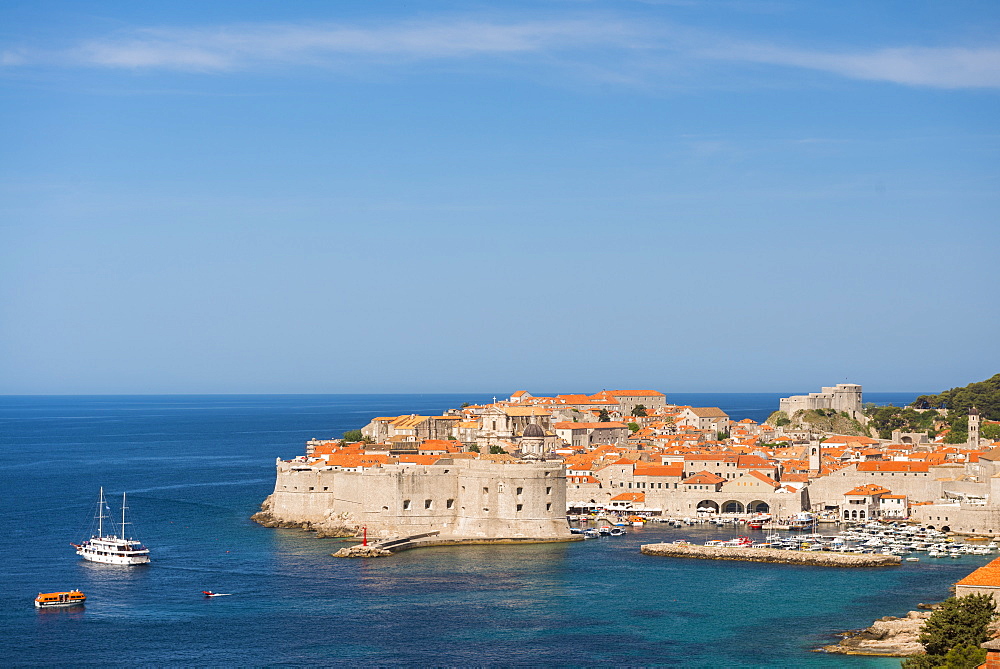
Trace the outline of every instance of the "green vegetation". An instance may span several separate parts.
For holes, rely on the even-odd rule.
[[[986,651],[978,646],[988,639],[988,625],[997,615],[993,598],[988,594],[973,594],[961,598],[951,597],[940,605],[928,619],[919,639],[927,654],[910,657],[902,662],[902,669],[936,669],[943,667],[950,669],[974,669],[985,660]]]
[[[929,436],[933,437],[937,435],[936,422],[942,418],[936,411],[918,411],[909,407],[903,408],[890,405],[882,407],[866,404],[865,412],[869,419],[869,425],[877,430],[880,438],[889,439],[894,430],[899,430],[903,432],[928,432]]]
[[[480,449],[477,444],[473,443],[468,446],[467,449],[470,452],[480,453]]]
[[[785,426],[791,424],[791,420],[785,411],[774,411],[766,420],[765,423],[777,426],[778,427]]]
[[[921,395],[907,408],[879,407],[866,402],[865,411],[871,425],[877,429],[880,437],[889,438],[893,429],[905,432],[928,432],[932,438],[947,428],[944,443],[955,444],[967,443],[968,437],[968,411],[973,406],[979,409],[982,420],[1000,421],[1000,373],[987,380],[948,390],[935,395]],[[993,440],[1000,438],[1000,425],[983,422],[979,436]],[[926,411],[926,409],[946,409],[947,413],[940,411]]]
[[[373,439],[371,437],[364,435],[360,429],[355,430],[350,430],[343,433],[342,442],[348,443],[363,442],[367,444],[373,443]]]
[[[793,428],[803,426],[826,432],[845,435],[854,435],[869,436],[868,430],[857,421],[846,416],[843,412],[839,413],[829,409],[820,409],[816,410],[798,410],[790,418],[785,412],[777,411],[771,414],[766,422],[776,426],[792,425]]]
[[[943,441],[949,444],[962,444],[968,442],[968,415],[959,411],[949,410],[947,420],[950,429]]]
[[[496,445],[490,446],[490,454],[496,455],[497,454],[506,454],[507,452],[501,447]]]
[[[647,411],[643,404],[637,404],[632,410],[631,415],[637,417],[647,417]]]
[[[990,420],[1000,420],[1000,373],[984,381],[972,383],[964,387],[951,389],[935,395],[924,395],[917,398],[911,406],[920,407],[926,405],[935,408],[945,408],[963,415],[967,415],[970,408],[974,406],[980,410],[982,418]]]
[[[638,431],[640,427],[637,423],[631,422],[626,425],[633,434]]]
[[[602,408],[599,412],[598,422],[610,422],[610,416],[607,409]]]

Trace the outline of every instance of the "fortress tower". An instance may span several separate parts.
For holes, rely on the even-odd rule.
[[[782,398],[779,403],[779,409],[785,412],[790,418],[798,410],[832,409],[838,412],[845,412],[852,418],[858,419],[862,414],[863,410],[862,393],[862,386],[855,384],[839,384],[833,387],[823,387],[821,392]]]

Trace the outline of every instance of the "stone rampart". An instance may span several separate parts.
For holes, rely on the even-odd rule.
[[[366,527],[370,538],[400,537],[436,531],[455,539],[492,538],[553,540],[569,540],[571,536],[565,516],[566,504],[565,473],[562,463],[540,462],[497,463],[483,460],[443,459],[432,465],[390,465],[347,471],[293,461],[278,461],[275,489],[254,519],[269,526],[300,527],[342,536]]]

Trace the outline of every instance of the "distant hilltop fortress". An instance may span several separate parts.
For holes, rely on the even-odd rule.
[[[858,419],[862,414],[862,386],[855,384],[839,384],[833,387],[822,387],[821,392],[804,395],[798,395],[780,399],[779,410],[785,412],[790,418],[796,411],[803,410],[831,409],[837,412],[846,412],[851,418]]]

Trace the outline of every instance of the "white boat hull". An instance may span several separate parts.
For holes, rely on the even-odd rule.
[[[147,564],[151,561],[148,555],[140,554],[106,554],[79,549],[76,553],[86,560],[106,564],[130,565]]]

